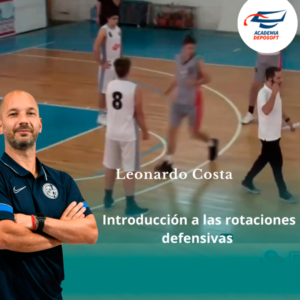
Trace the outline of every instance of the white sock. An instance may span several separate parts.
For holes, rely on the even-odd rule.
[[[173,162],[173,156],[171,155],[166,155],[165,160],[170,164],[174,163]]]

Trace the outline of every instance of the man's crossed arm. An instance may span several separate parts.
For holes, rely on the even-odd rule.
[[[33,226],[31,216],[20,214],[15,214],[15,222],[8,220],[4,220],[0,221],[0,249],[4,250],[9,250],[19,252],[35,252],[50,249],[58,246],[64,243],[71,244],[95,244],[98,237],[98,231],[96,221],[93,215],[89,215],[85,217],[84,213],[86,209],[83,207],[83,203],[72,202],[67,208],[59,220],[50,218],[46,218],[45,224],[43,232],[50,236],[46,236],[32,232]]]

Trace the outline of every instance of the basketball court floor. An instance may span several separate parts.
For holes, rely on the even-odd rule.
[[[102,205],[104,178],[102,162],[105,134],[105,129],[96,125],[98,99],[97,90],[97,79],[98,67],[94,60],[91,48],[98,29],[94,24],[85,22],[65,25],[0,40],[0,97],[17,88],[31,93],[39,103],[41,116],[43,120],[43,131],[38,140],[37,147],[39,159],[49,166],[69,173],[76,180],[85,199],[93,210],[99,226],[99,243],[92,249],[88,247],[65,247],[67,268],[77,256],[91,261],[91,265],[98,264],[94,259],[102,253],[117,254],[122,246],[122,253],[132,253],[132,244],[136,255],[142,251],[154,253],[164,251],[180,254],[190,251],[197,253],[200,248],[187,245],[172,248],[161,243],[166,232],[177,235],[181,232],[191,235],[231,233],[238,253],[241,245],[250,244],[243,251],[255,250],[258,256],[272,246],[266,243],[297,243],[300,235],[297,221],[300,216],[300,204],[290,205],[279,202],[276,186],[269,166],[257,177],[256,184],[262,190],[262,194],[253,196],[244,192],[239,184],[260,152],[260,143],[257,137],[257,123],[243,127],[240,121],[247,108],[248,94],[254,71],[255,54],[244,45],[238,35],[218,33],[196,33],[199,42],[198,49],[207,64],[207,70],[211,73],[213,80],[208,86],[203,87],[205,106],[203,128],[220,140],[220,158],[214,163],[207,162],[207,147],[189,139],[186,126],[181,129],[175,161],[178,171],[189,172],[186,180],[138,180],[137,185],[137,200],[140,206],[151,208],[150,216],[156,217],[173,216],[202,219],[203,215],[222,218],[243,216],[296,217],[296,226],[235,226],[231,225],[167,226],[126,225],[122,226],[103,226],[103,216],[123,216],[125,206],[121,181],[117,180],[114,196],[118,203],[113,211],[106,213]],[[124,28],[124,55],[132,57],[133,67],[130,78],[143,88],[146,118],[151,135],[150,140],[141,142],[143,171],[153,171],[154,166],[163,158],[166,151],[166,137],[168,121],[168,100],[161,95],[171,81],[175,70],[174,57],[180,50],[181,42],[187,32],[144,29]],[[300,122],[299,84],[300,80],[300,43],[297,39],[283,54],[284,82],[282,93],[284,109],[294,122]],[[283,131],[282,146],[284,158],[284,177],[291,193],[300,197],[299,177],[300,157],[299,149],[300,129],[294,133]],[[232,172],[232,180],[195,180],[191,174],[196,168],[211,172],[216,171]],[[67,293],[76,294],[76,288],[70,282],[66,284]],[[4,140],[0,140],[0,151],[4,152]],[[67,272],[66,277],[76,276]],[[125,299],[121,298],[104,298],[109,299]]]

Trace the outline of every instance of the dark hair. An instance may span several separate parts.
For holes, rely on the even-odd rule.
[[[120,58],[116,60],[115,59],[114,65],[116,73],[119,78],[123,78],[127,76],[129,73],[131,67],[131,63],[130,59],[126,58]]]
[[[266,80],[273,79],[275,77],[275,73],[278,72],[282,71],[281,70],[280,68],[276,67],[270,67],[266,69]]]
[[[119,17],[119,13],[118,9],[112,9],[110,10],[106,13],[107,20],[108,19],[109,19],[113,17]]]
[[[190,34],[191,35],[186,35],[183,42],[183,45],[193,44],[194,46],[196,43],[196,41],[194,37]]]

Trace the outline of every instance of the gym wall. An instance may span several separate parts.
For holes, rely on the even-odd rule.
[[[241,8],[246,1],[247,0],[175,0],[174,4],[178,4],[182,5],[195,7],[197,21],[196,23],[198,28],[205,30],[212,30],[232,32],[238,32],[237,25],[237,20],[238,14]],[[52,0],[52,18],[55,20],[75,21],[90,20],[92,17],[92,11],[98,0]],[[290,0],[290,2],[294,7],[298,15],[298,19],[300,16],[300,0]],[[172,3],[173,0],[152,0],[151,2],[159,4],[167,4]],[[298,28],[298,34],[300,34],[300,28]]]
[[[0,0],[0,38],[25,32],[37,29],[47,27],[47,17],[46,0]]]

